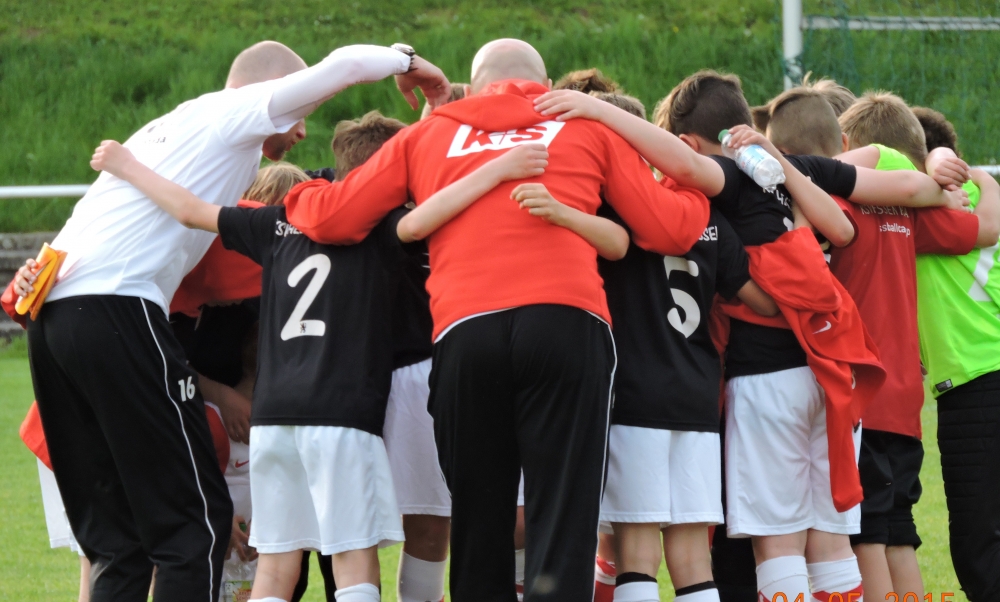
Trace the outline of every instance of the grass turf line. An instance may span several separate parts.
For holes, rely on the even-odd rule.
[[[65,548],[51,550],[48,544],[35,459],[18,438],[18,428],[33,398],[28,365],[22,349],[0,349],[0,457],[5,459],[4,470],[0,472],[0,546],[5,561],[0,564],[0,601],[35,602],[69,602],[76,599],[79,569],[77,557]],[[927,592],[934,593],[934,600],[941,600],[941,592],[954,592],[953,602],[968,602],[959,590],[948,551],[947,516],[940,472],[940,458],[936,443],[936,405],[930,400],[923,410],[924,441],[926,454],[922,472],[923,496],[915,509],[915,517],[924,545],[917,551]],[[397,545],[379,551],[382,568],[382,599],[386,602],[396,602],[395,580],[401,546]],[[305,602],[320,602],[324,599],[319,569],[314,558]],[[661,599],[667,601],[674,599],[665,566],[661,566],[659,577]]]

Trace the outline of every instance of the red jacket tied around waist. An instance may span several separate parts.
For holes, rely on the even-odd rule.
[[[854,301],[829,269],[814,235],[807,229],[796,229],[781,236],[775,242],[748,248],[751,276],[763,290],[773,297],[781,312],[779,316],[769,318],[761,316],[739,302],[722,304],[722,312],[730,317],[761,325],[792,329],[807,355],[807,362],[825,392],[831,487],[835,508],[842,513],[863,500],[852,434],[859,422],[864,409],[881,387],[886,377],[877,349],[862,321]]]

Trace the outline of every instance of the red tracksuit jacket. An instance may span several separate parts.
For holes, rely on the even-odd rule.
[[[792,329],[807,355],[807,360],[826,396],[827,425],[831,486],[835,508],[842,513],[862,501],[863,493],[858,472],[852,433],[866,407],[887,378],[875,345],[862,321],[854,301],[829,269],[814,235],[807,229],[796,229],[767,244],[748,248],[751,275],[761,288],[774,298],[781,311],[781,316],[766,318],[737,303],[722,304],[723,314],[752,323]]]
[[[634,241],[643,247],[662,254],[679,255],[688,251],[706,227],[710,211],[706,198],[696,190],[659,186],[639,154],[610,129],[590,120],[551,121],[534,110],[533,99],[548,90],[543,85],[521,80],[507,80],[495,83],[474,96],[442,106],[430,116],[394,136],[371,159],[340,182],[313,181],[296,186],[285,199],[288,221],[316,242],[344,245],[360,241],[389,211],[412,199],[419,205],[438,190],[467,175],[506,149],[525,143],[544,143],[550,154],[546,174],[529,181],[544,183],[556,200],[592,215],[605,198],[631,227]],[[493,189],[429,237],[430,275],[427,285],[430,294],[435,337],[454,321],[478,313],[534,304],[562,304],[587,310],[611,322],[593,248],[574,232],[551,224],[520,209],[509,193],[519,182],[506,182]]]

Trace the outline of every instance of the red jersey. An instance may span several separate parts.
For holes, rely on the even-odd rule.
[[[171,302],[170,309],[171,314],[179,312],[192,317],[197,317],[200,313],[200,307],[208,303],[238,301],[261,296],[262,278],[262,267],[244,255],[224,248],[220,237],[216,237],[199,263],[184,277]],[[265,206],[257,201],[239,200],[238,207],[258,208]]]
[[[915,253],[966,254],[974,247],[978,232],[978,218],[968,213],[941,208],[916,209],[904,207],[859,205],[834,197],[855,226],[855,240],[847,247],[831,249],[830,268],[853,298],[875,344],[887,374],[884,385],[862,414],[863,427],[921,438],[920,413],[924,398],[917,327]]]
[[[409,127],[388,141],[372,158],[340,182],[313,181],[297,185],[284,200],[289,222],[316,242],[331,244],[358,243],[389,211],[411,198],[419,205],[438,190],[467,175],[508,148],[527,143],[545,143],[550,154],[546,174],[528,181],[543,183],[557,200],[593,216],[604,198],[631,227],[635,243],[663,255],[683,255],[699,239],[709,220],[709,204],[701,192],[657,183],[645,162],[621,137],[599,123],[587,120],[553,121],[534,111],[533,99],[549,90],[540,84],[521,80],[507,80],[495,83],[474,96],[440,107],[429,117]],[[509,195],[518,182],[506,182],[493,189],[429,237],[430,276],[427,282],[435,337],[455,321],[475,314],[533,304],[559,304],[582,308],[610,321],[594,248],[570,230],[555,226],[520,209]]]

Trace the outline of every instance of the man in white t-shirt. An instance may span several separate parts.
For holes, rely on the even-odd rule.
[[[103,172],[51,245],[69,254],[39,316],[28,322],[29,354],[34,387],[55,473],[72,529],[92,565],[92,602],[146,600],[154,564],[157,568],[154,601],[215,602],[218,596],[223,557],[228,541],[233,509],[216,457],[195,372],[189,367],[167,321],[168,305],[183,276],[201,259],[214,235],[184,228],[128,183]],[[442,72],[402,44],[388,48],[362,45],[339,48],[310,69],[292,50],[275,42],[263,42],[244,51],[234,61],[225,89],[187,102],[141,128],[125,144],[141,162],[207,201],[232,207],[254,179],[262,154],[275,161],[305,136],[304,117],[346,86],[396,75],[399,89],[415,108],[414,88],[420,87],[433,105],[446,101],[451,89]],[[26,295],[34,278],[23,268],[13,284],[16,294]]]

